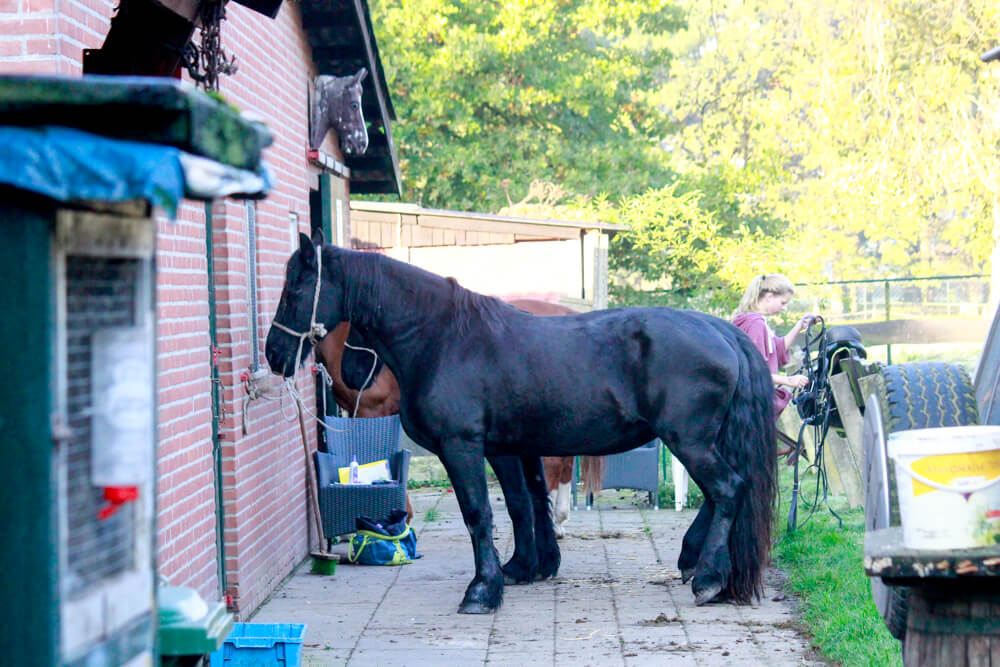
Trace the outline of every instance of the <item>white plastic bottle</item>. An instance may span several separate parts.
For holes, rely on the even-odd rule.
[[[359,465],[356,459],[356,456],[352,456],[352,460],[350,464],[350,475],[349,484],[359,484]]]

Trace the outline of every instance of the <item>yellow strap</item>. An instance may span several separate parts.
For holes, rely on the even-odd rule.
[[[408,524],[404,532],[396,536],[390,536],[372,531],[364,530],[358,530],[356,533],[375,539],[388,540],[397,542],[408,536],[411,530],[410,526]]]
[[[354,547],[355,543],[353,539],[350,541],[348,557],[350,563],[354,563],[359,559],[362,552],[368,544],[377,540],[394,542],[395,552],[392,559],[389,564],[394,565],[408,564],[413,562],[412,559],[407,559],[405,551],[399,541],[408,536],[411,530],[408,524],[406,530],[401,534],[397,536],[389,536],[371,531],[363,530],[356,531],[356,533],[362,536],[361,544],[355,553]]]

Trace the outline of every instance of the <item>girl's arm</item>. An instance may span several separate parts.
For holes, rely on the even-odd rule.
[[[811,314],[807,314],[800,319],[784,337],[785,347],[790,350],[793,344],[795,339],[800,332],[807,328],[808,324],[815,316]]]
[[[804,375],[798,374],[790,376],[772,374],[772,379],[775,385],[784,385],[796,389],[804,389],[808,384],[808,377]]]

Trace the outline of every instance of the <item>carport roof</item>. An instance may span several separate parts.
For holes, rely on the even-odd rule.
[[[521,237],[558,238],[574,238],[584,231],[597,231],[606,233],[610,236],[629,229],[623,225],[599,221],[581,221],[511,216],[486,213],[424,208],[418,205],[409,203],[376,202],[351,200],[351,211],[406,216],[411,224],[424,227],[512,234]]]

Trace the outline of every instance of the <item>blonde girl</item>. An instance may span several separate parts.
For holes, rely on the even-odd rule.
[[[789,332],[783,337],[777,336],[767,323],[767,318],[783,312],[794,294],[794,287],[787,277],[781,274],[761,274],[754,277],[748,286],[733,316],[733,323],[747,334],[764,357],[770,370],[776,391],[774,399],[775,419],[787,405],[794,389],[806,388],[809,378],[801,374],[786,376],[777,371],[789,361],[789,350],[796,336],[807,326],[813,315],[807,315],[798,320]]]

